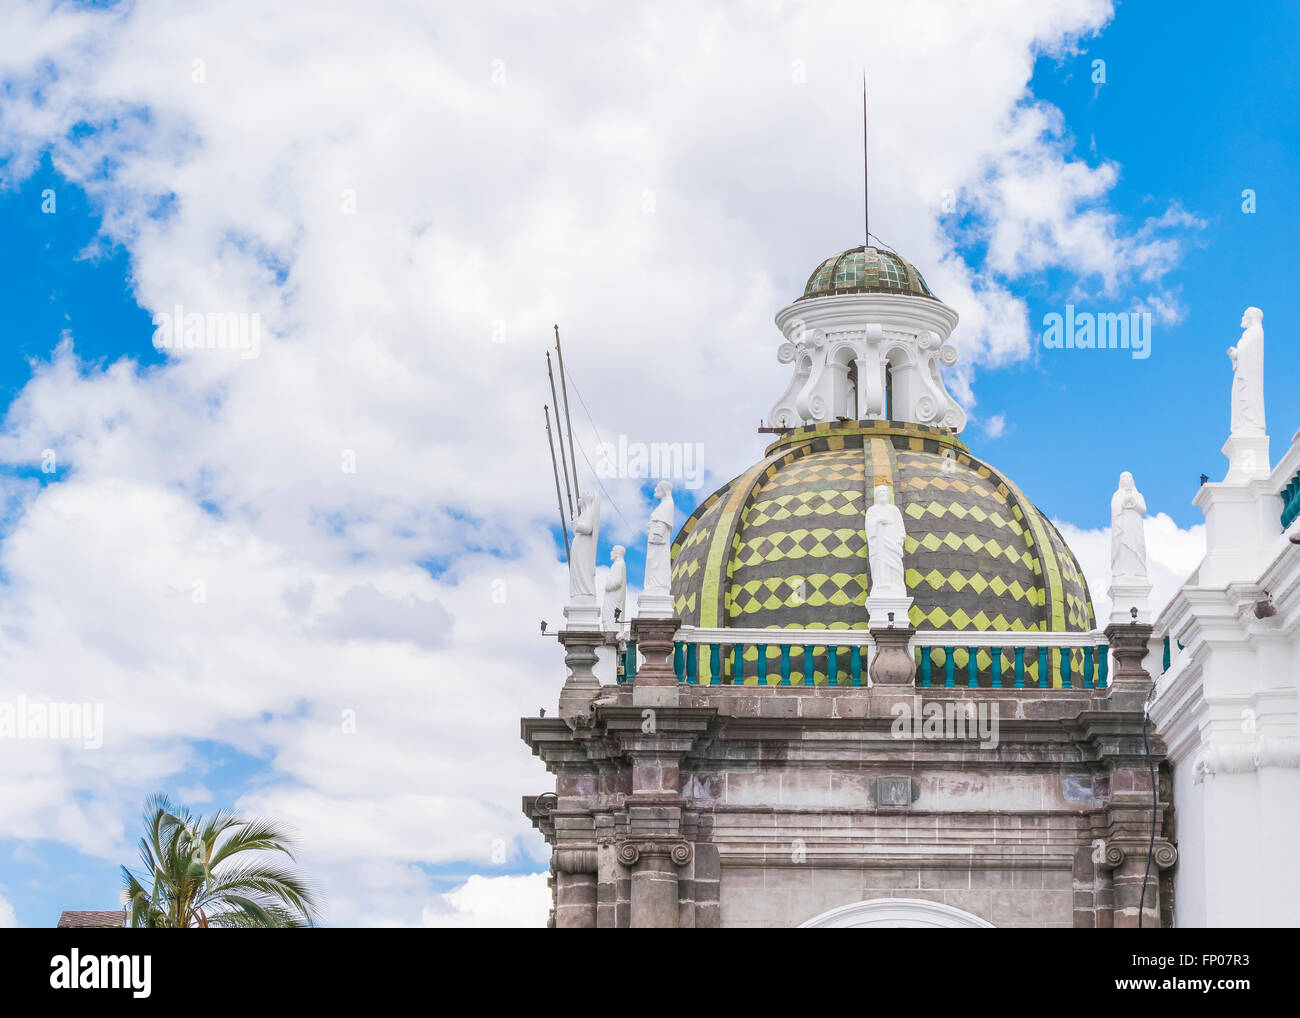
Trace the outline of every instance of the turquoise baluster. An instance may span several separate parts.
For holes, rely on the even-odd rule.
[[[927,647],[920,647],[921,659],[921,687],[931,687],[932,671],[931,648]]]
[[[628,640],[625,646],[624,671],[622,682],[631,682],[635,679],[637,667],[637,642],[634,640]]]
[[[1108,645],[1101,645],[1097,648],[1098,654],[1098,688],[1105,688],[1108,683]]]
[[[814,647],[811,645],[805,645],[803,662],[804,670],[803,685],[807,686],[811,686],[815,685],[815,664]]]
[[[767,676],[767,644],[757,644],[757,665],[758,685],[762,686],[767,684],[766,680]]]
[[[973,647],[968,647],[968,688],[978,688],[978,665],[977,648]]]
[[[1168,670],[1171,664],[1171,651],[1170,638],[1167,634],[1163,639],[1163,655],[1162,672]]]
[[[1038,682],[1039,688],[1051,688],[1052,685],[1049,664],[1049,648],[1043,647],[1039,647],[1039,677]]]
[[[1014,684],[1013,688],[1025,688],[1024,647],[1018,646],[1014,648]]]
[[[855,645],[851,649],[850,658],[851,685],[857,687],[862,685],[861,678],[861,646]]]
[[[721,650],[721,644],[710,644],[710,679],[709,684],[714,685],[721,684],[721,673],[722,669]]]
[[[1072,666],[1071,659],[1071,649],[1067,647],[1063,647],[1059,649],[1060,661],[1060,668],[1062,683],[1061,689],[1071,689],[1071,670]]]
[[[992,669],[991,688],[1002,688],[1002,681],[1001,681],[1003,662],[1002,663],[1003,653],[1002,647],[992,648]]]
[[[1084,688],[1089,689],[1094,687],[1094,675],[1093,648],[1090,646],[1084,646],[1083,679]]]
[[[740,685],[744,683],[744,675],[743,644],[737,643],[733,645],[733,668],[732,685]]]
[[[791,645],[783,643],[780,647],[780,673],[781,675],[780,684],[784,686],[791,686],[791,664],[790,660],[791,650]]]
[[[829,644],[827,649],[828,657],[827,680],[826,685],[838,685],[838,659],[837,655],[838,647]]]
[[[951,647],[944,647],[945,658],[944,665],[945,680],[944,685],[947,688],[955,688],[954,669],[955,671],[955,648]]]
[[[688,644],[686,655],[687,678],[686,679],[687,684],[698,684],[699,644]]]
[[[673,657],[674,671],[678,682],[681,683],[685,681],[685,654],[683,642],[678,641],[674,643],[674,653]]]

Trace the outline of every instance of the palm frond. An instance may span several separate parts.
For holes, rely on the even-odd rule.
[[[148,798],[144,815],[145,836],[140,839],[141,878],[122,867],[123,885],[130,903],[132,926],[184,928],[195,926],[246,928],[295,928],[316,926],[320,918],[319,894],[296,871],[275,863],[268,853],[294,858],[292,832],[282,824],[268,818],[244,818],[225,808],[205,818],[175,805],[161,793]]]

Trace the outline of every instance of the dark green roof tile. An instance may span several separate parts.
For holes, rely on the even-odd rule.
[[[812,274],[800,299],[847,294],[870,293],[885,293],[918,296],[937,300],[921,275],[912,265],[896,253],[871,247],[858,247],[840,253],[825,260]]]

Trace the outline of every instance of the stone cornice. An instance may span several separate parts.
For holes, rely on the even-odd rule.
[[[1161,614],[1156,632],[1167,633],[1185,646],[1182,655],[1194,651],[1202,641],[1214,645],[1228,645],[1247,642],[1257,634],[1249,630],[1255,620],[1246,621],[1255,603],[1265,596],[1265,587],[1257,583],[1236,583],[1221,587],[1183,586]]]
[[[719,712],[713,707],[666,707],[650,708],[602,703],[594,706],[589,716],[567,722],[560,718],[521,718],[522,738],[551,771],[557,773],[567,768],[580,770],[607,769],[634,751],[642,755],[681,756],[698,747],[702,738],[707,742]],[[644,731],[648,715],[653,715],[653,730]]]
[[[1277,487],[1267,475],[1239,481],[1226,482],[1208,482],[1200,486],[1192,501],[1194,505],[1204,511],[1210,502],[1243,504],[1258,502],[1262,497],[1277,496]]]

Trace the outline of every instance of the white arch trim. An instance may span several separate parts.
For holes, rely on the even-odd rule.
[[[800,928],[994,928],[990,923],[975,915],[945,904],[921,899],[895,898],[883,898],[854,903],[836,908],[814,917],[800,924]]]

